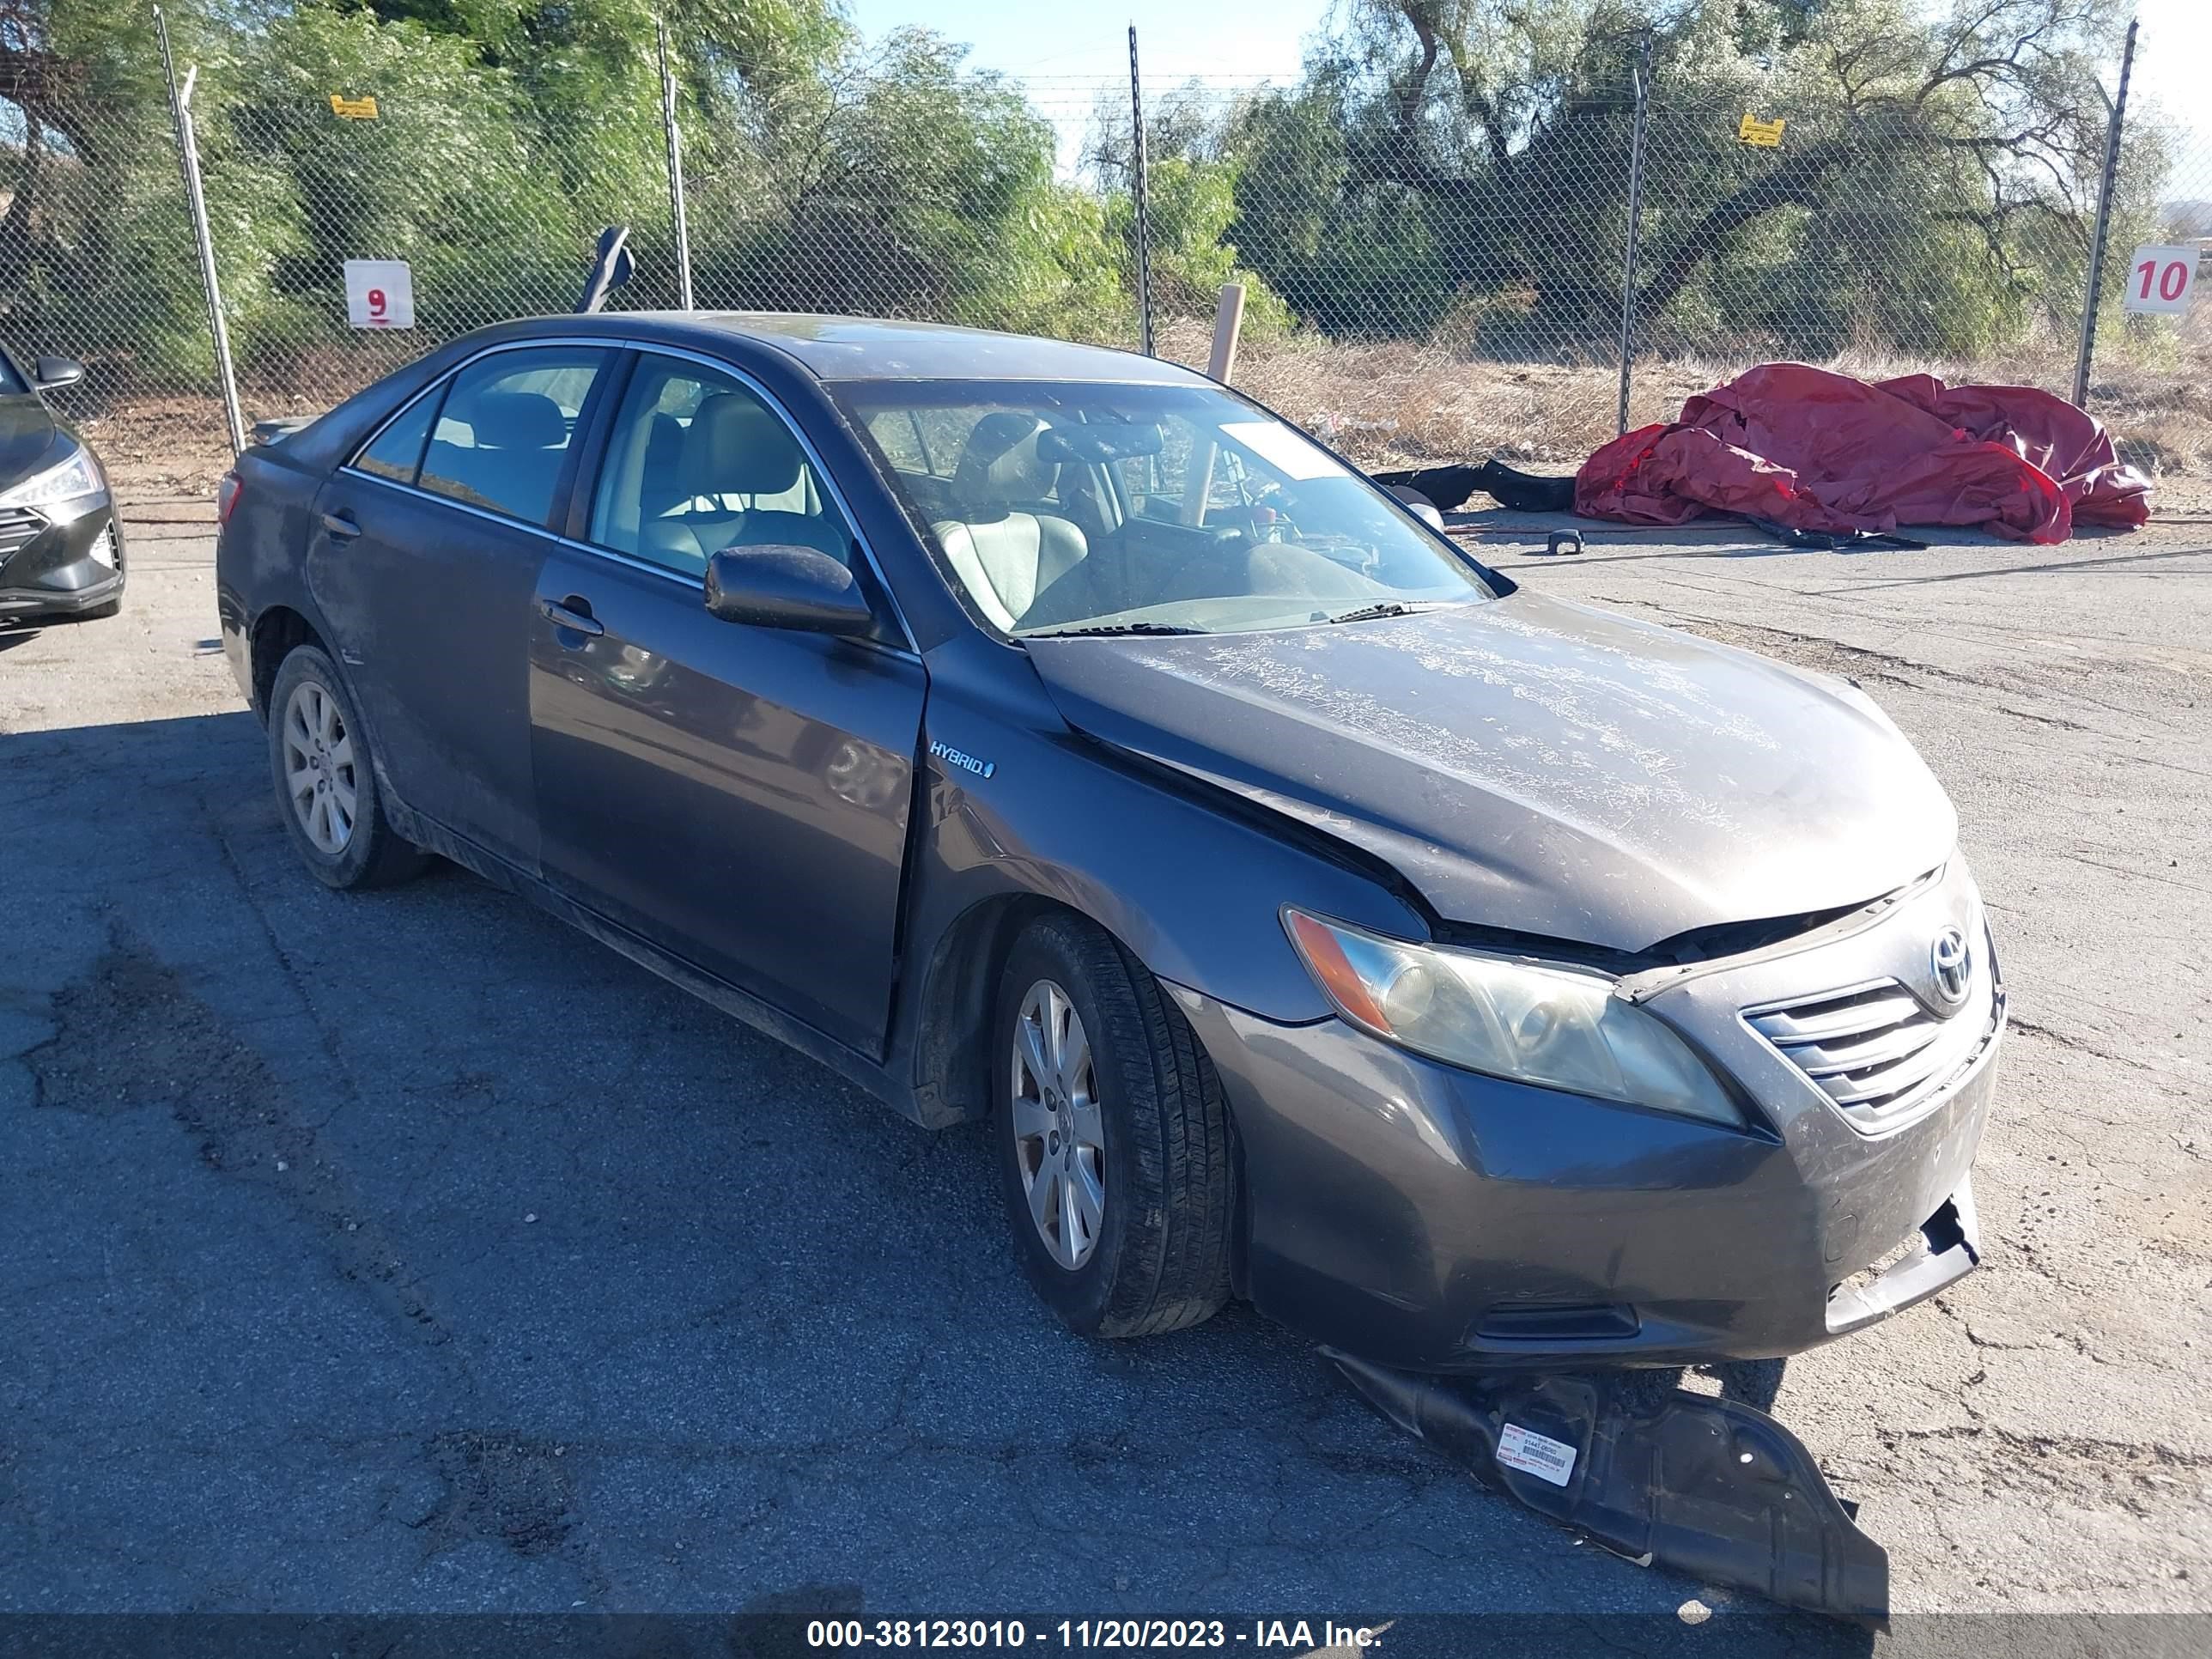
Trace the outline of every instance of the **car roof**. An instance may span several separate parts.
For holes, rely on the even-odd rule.
[[[1042,337],[930,323],[799,313],[754,312],[623,312],[599,313],[592,321],[615,325],[651,323],[659,331],[741,337],[781,350],[824,381],[885,380],[1026,380],[1166,384],[1208,384],[1204,378],[1181,366],[1126,351]],[[580,319],[544,319],[572,325]]]

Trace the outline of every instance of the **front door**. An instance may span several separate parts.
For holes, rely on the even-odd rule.
[[[540,566],[555,539],[548,527],[564,506],[571,444],[608,351],[564,346],[501,350],[478,359],[411,404],[323,487],[310,526],[307,578],[395,791],[408,805],[527,871],[537,868],[538,842],[531,771],[526,663]]]
[[[702,579],[708,554],[734,544],[800,544],[857,561],[854,532],[783,416],[738,378],[693,360],[647,352],[641,356],[608,435],[584,548],[563,543],[549,555],[540,574],[529,658],[532,749],[545,877],[586,906],[865,1053],[881,1053],[887,1024],[915,764],[926,685],[921,662],[894,638],[854,640],[725,623],[704,610]]]

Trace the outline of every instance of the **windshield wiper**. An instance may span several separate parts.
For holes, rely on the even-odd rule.
[[[1415,613],[1415,606],[1396,601],[1382,601],[1369,606],[1328,617],[1328,620],[1330,624],[1343,623],[1405,616]]]
[[[1129,635],[1194,635],[1208,630],[1155,622],[1136,622],[1127,623],[1071,627],[1036,631],[1020,636],[1030,639]]]

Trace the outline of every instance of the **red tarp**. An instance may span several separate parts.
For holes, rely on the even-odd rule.
[[[1768,363],[1686,402],[1679,422],[1634,429],[1594,453],[1576,477],[1577,513],[1636,523],[1680,524],[1711,510],[1774,520],[1795,529],[1830,532],[1881,532],[1907,525],[1973,526],[2004,538],[2049,544],[2065,540],[2074,522],[2136,527],[2149,518],[2148,480],[2120,461],[2102,424],[2063,398],[2032,387],[1946,385],[1932,375],[1917,374],[1872,384],[1803,364]]]

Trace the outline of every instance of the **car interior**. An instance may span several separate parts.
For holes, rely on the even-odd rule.
[[[820,490],[799,442],[781,417],[742,390],[709,391],[685,421],[672,412],[657,409],[647,420],[619,428],[603,471],[592,538],[686,574],[702,574],[711,553],[744,546],[803,546],[848,563],[852,540],[834,514],[825,513]]]
[[[541,518],[550,503],[559,466],[558,455],[568,444],[571,419],[552,397],[542,392],[486,389],[452,398],[432,437],[422,465],[423,486],[471,501],[526,516],[530,503],[543,502],[534,516]]]
[[[1393,591],[1373,577],[1367,550],[1322,550],[1300,544],[1286,514],[1245,500],[1246,463],[1225,447],[1216,455],[1202,501],[1186,501],[1177,469],[1158,465],[1166,441],[1159,423],[1057,424],[1026,410],[990,410],[972,421],[948,477],[924,470],[934,458],[915,441],[887,448],[898,483],[923,515],[951,570],[985,620],[1009,634],[1067,625],[1155,607],[1266,595],[1334,609]],[[904,411],[871,425],[879,440]]]
[[[881,408],[864,416],[896,486],[934,544],[949,577],[988,626],[1007,635],[1122,626],[1192,632],[1327,621],[1385,602],[1462,600],[1482,593],[1462,567],[1326,453],[1241,405],[1132,412],[1109,401],[1016,408],[981,402]],[[853,535],[785,419],[732,378],[673,359],[639,368],[624,393],[595,485],[590,535],[595,543],[688,576],[702,577],[714,552],[748,547],[797,546],[852,564]],[[536,358],[458,377],[438,413],[419,467],[422,487],[537,523],[545,520],[597,360]],[[410,421],[399,420],[356,463],[392,477],[410,475],[401,457]]]

